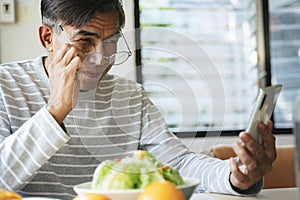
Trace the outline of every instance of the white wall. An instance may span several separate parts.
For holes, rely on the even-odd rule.
[[[17,0],[15,5],[16,13],[16,17],[17,21],[14,23],[1,23],[0,34],[0,42],[1,46],[0,57],[2,63],[11,61],[18,60],[26,59],[35,57],[43,53],[44,55],[44,52],[39,43],[37,29],[40,23],[39,4],[36,0]]]
[[[46,54],[40,44],[38,36],[38,27],[41,23],[40,8],[40,1],[34,0],[15,0],[16,19],[17,19],[15,23],[0,23],[0,63],[4,63],[14,61],[27,59],[34,58],[42,54]],[[121,75],[125,75],[131,79],[136,80],[135,75],[135,58],[133,55],[123,66],[119,66],[111,70],[111,72]],[[123,32],[134,29],[134,4],[133,0],[123,0],[124,7],[126,14],[126,26]],[[130,44],[131,49],[134,49],[134,36],[130,33],[128,40]]]

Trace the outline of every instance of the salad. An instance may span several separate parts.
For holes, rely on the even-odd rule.
[[[135,151],[132,157],[127,157],[122,159],[116,160],[107,160],[101,163],[96,169],[93,176],[92,189],[106,190],[119,189],[143,189],[152,182],[157,181],[166,180],[171,182],[176,186],[180,185],[184,185],[184,181],[177,170],[174,169],[167,165],[163,165],[162,163],[157,161],[153,155],[146,151]]]

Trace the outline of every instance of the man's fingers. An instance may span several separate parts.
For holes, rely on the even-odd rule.
[[[274,145],[268,144],[266,145],[269,145],[270,149],[266,149],[260,144],[252,138],[249,134],[245,132],[241,132],[240,137],[244,145],[244,146],[238,143],[234,143],[233,147],[236,153],[239,157],[242,163],[246,166],[249,171],[256,176],[262,176],[269,172],[271,169],[271,163],[275,160],[276,156],[276,150],[274,149]],[[270,132],[269,137],[272,137],[272,134]]]
[[[274,135],[272,133],[273,124],[270,120],[267,126],[265,125],[261,122],[258,124],[258,128],[262,138],[262,146],[270,160],[273,161],[275,160],[277,155],[276,154],[276,149],[275,145],[276,139]]]
[[[261,149],[261,145],[251,137],[251,135],[243,131],[244,132],[241,132],[239,136],[242,141],[243,142],[245,147],[248,149],[251,154],[253,154],[258,150],[259,150],[260,147]]]
[[[237,162],[232,158],[228,161],[230,162],[230,168],[231,172],[230,179],[231,183],[236,187],[240,189],[246,189],[250,187],[250,186],[254,184],[261,179],[262,176],[261,176],[259,168],[257,167],[251,170],[248,169],[248,166],[245,165],[239,166]]]
[[[67,44],[63,44],[61,47],[54,56],[54,59],[52,59],[56,62],[60,62],[63,58],[66,53],[70,47],[71,46]]]
[[[263,160],[264,159],[268,159],[266,156],[265,149],[247,133],[246,132],[242,132],[240,135],[241,140],[243,141],[244,145],[248,151],[249,154],[254,157],[254,159],[258,160],[259,162]]]
[[[262,138],[262,139],[264,142],[272,144],[273,145],[269,145],[269,146],[274,147],[275,139],[276,139],[272,133],[273,126],[273,122],[271,121],[270,120],[267,126],[265,125],[261,122],[258,124],[258,129]]]
[[[79,56],[75,56],[70,62],[68,66],[69,70],[71,70],[73,72],[74,78],[77,77],[75,76],[77,72],[81,65],[81,61],[82,62],[80,57]]]
[[[249,187],[254,184],[258,181],[267,173],[271,170],[272,164],[276,157],[275,138],[272,133],[272,121],[266,126],[260,122],[258,126],[258,130],[261,135],[262,143],[255,141],[251,136],[251,135],[245,132],[241,132],[239,136],[242,142],[234,142],[232,146],[234,151],[239,158],[242,164],[238,165],[232,158],[230,161],[230,167],[231,171],[230,180],[233,185],[241,189]]]
[[[247,186],[243,184],[247,178],[247,176],[243,174],[240,170],[236,161],[232,158],[229,159],[230,164],[230,168],[231,172],[230,179],[231,183],[236,187],[241,189],[245,189],[249,186]],[[243,173],[247,173],[246,171]]]
[[[255,158],[251,157],[250,152],[243,146],[238,142],[234,142],[232,146],[234,151],[239,158],[242,163],[247,166],[247,169],[252,170],[254,170],[257,166],[257,162],[253,159]]]
[[[77,56],[76,49],[73,47],[71,47],[66,53],[61,60],[62,64],[66,66],[68,65],[75,56]]]

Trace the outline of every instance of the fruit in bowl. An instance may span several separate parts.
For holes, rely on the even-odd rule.
[[[175,188],[180,190],[184,195],[185,199],[189,199],[198,185],[200,181],[192,178],[182,177],[178,171],[167,165],[164,165],[156,159],[153,155],[146,151],[135,151],[132,157],[128,157],[121,159],[103,161],[96,169],[94,173],[92,182],[80,184],[74,187],[75,192],[79,194],[90,193],[102,194],[114,200],[124,200],[137,199],[139,194],[145,191],[144,189],[152,183],[154,182],[158,183],[159,182],[168,181],[168,183],[173,184]]]
[[[185,198],[183,192],[175,186],[175,185],[168,181],[156,181],[151,183],[138,195],[138,199],[136,200],[164,200],[168,199],[177,200],[185,200]]]
[[[133,157],[128,157],[112,161],[113,160],[107,160],[101,163],[97,168],[94,173],[92,184],[92,189],[108,190],[113,189],[143,189],[149,184],[154,181],[158,181],[167,180],[177,186],[180,185],[184,185],[184,180],[180,175],[177,170],[175,170],[168,165],[164,165],[156,160],[153,155],[146,151],[135,151]]]
[[[92,182],[86,182],[88,183],[84,183],[74,186],[74,189],[77,194],[101,194],[107,197],[112,200],[130,200],[137,199],[139,195],[145,191],[146,191],[146,187],[145,189],[116,189],[106,190],[92,189]],[[200,183],[198,179],[193,178],[183,177],[185,184],[180,186],[176,186],[176,188],[182,191],[186,200],[190,199],[190,198],[195,190],[199,184]]]
[[[8,191],[0,189],[0,200],[21,200],[22,198],[20,195],[15,192]]]
[[[111,200],[111,199],[104,195],[100,194],[87,193],[85,194],[81,194],[77,195],[74,199],[73,197],[73,200]]]

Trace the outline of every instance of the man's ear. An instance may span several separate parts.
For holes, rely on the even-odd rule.
[[[39,26],[38,30],[39,34],[39,38],[42,45],[48,52],[52,52],[53,50],[53,35],[54,31],[53,28],[47,25],[43,24],[44,25]]]

